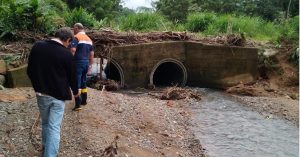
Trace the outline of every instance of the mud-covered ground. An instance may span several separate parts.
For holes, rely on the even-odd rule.
[[[190,100],[173,101],[169,100],[161,100],[149,95],[155,95],[159,93],[138,92],[126,91],[117,93],[105,92],[90,89],[89,94],[90,98],[88,104],[79,112],[70,111],[73,107],[72,102],[67,102],[64,120],[62,126],[62,130],[60,156],[68,157],[79,156],[108,156],[116,150],[118,154],[115,156],[126,157],[157,157],[161,156],[174,157],[198,157],[205,156],[199,141],[195,139],[193,134],[189,129],[189,120],[190,114],[188,108]],[[0,154],[7,156],[41,156],[41,130],[37,107],[34,92],[29,88],[23,88],[21,89],[8,89],[4,91],[0,91],[1,131]],[[116,143],[113,142],[117,135]]]
[[[157,157],[161,156],[172,157],[190,157],[205,156],[205,152],[202,148],[201,141],[195,139],[193,134],[190,130],[190,120],[191,113],[188,106],[194,101],[198,101],[193,99],[179,100],[161,100],[156,98],[155,95],[160,95],[159,91],[144,91],[140,92],[130,91],[112,92],[100,91],[89,89],[89,103],[79,112],[75,112],[71,111],[73,106],[71,101],[66,103],[65,117],[62,126],[61,147],[59,156],[67,157],[80,156],[108,156],[116,150],[115,156],[120,157]],[[36,103],[35,94],[31,88],[22,88],[18,89],[8,89],[0,91],[0,134],[1,138],[0,145],[0,155],[11,156],[41,156],[41,130],[38,109]],[[298,124],[299,107],[298,100],[294,100],[286,97],[262,97],[234,96],[242,103],[269,117],[278,116]]]

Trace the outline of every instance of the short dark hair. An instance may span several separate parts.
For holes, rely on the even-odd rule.
[[[74,36],[70,28],[66,27],[65,27],[58,29],[55,33],[55,37],[58,38],[63,41],[67,41],[69,39],[73,39],[74,37]]]

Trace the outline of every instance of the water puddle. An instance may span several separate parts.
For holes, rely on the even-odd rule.
[[[295,157],[299,155],[299,139],[298,128],[291,123],[287,121],[275,118],[269,118],[240,105],[231,98],[219,92],[207,89],[199,89],[206,94],[205,95],[202,101],[197,104],[193,105],[194,116],[193,117],[194,130],[196,137],[200,140],[202,145],[206,150],[208,156],[213,157]]]

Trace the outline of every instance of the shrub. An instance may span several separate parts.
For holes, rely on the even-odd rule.
[[[298,48],[292,52],[290,56],[290,61],[296,65],[297,66],[299,66],[299,48]]]
[[[279,36],[278,27],[271,22],[268,22],[258,17],[240,16],[233,15],[229,14],[225,15],[223,15],[215,16],[214,20],[211,20],[206,27],[207,28],[203,30],[204,34],[209,35],[215,35],[227,33],[231,34],[232,33],[242,33],[251,38],[260,39],[258,40],[275,39]]]
[[[21,30],[35,31],[39,31],[48,33],[52,31],[59,26],[64,25],[64,20],[58,16],[56,12],[52,10],[47,3],[43,4],[38,0],[22,0],[20,1],[13,0],[9,1],[3,1],[0,7],[0,38],[12,38],[16,31]]]
[[[229,26],[231,22],[231,15],[220,15],[222,16],[217,16],[214,22],[210,24],[207,28],[208,29],[204,31],[206,35],[207,34],[214,35],[221,33],[227,33],[228,31]]]
[[[93,14],[87,12],[84,8],[80,7],[81,8],[76,8],[74,9],[70,12],[66,12],[64,15],[66,22],[66,23],[68,26],[72,26],[76,23],[81,23],[86,27],[90,28],[94,27],[97,23],[97,20],[95,18]]]
[[[0,33],[1,33],[0,37],[3,37],[9,34],[14,34],[15,29],[16,30],[32,30],[37,27],[36,24],[36,19],[43,15],[38,11],[38,9],[39,5],[38,0],[32,0],[28,1],[5,1],[2,3],[0,15],[1,22],[0,27]]]
[[[187,30],[194,32],[201,32],[207,30],[208,26],[216,20],[216,15],[213,13],[193,13],[195,14],[191,14],[188,16],[186,26]]]
[[[299,37],[299,16],[295,16],[287,21],[284,21],[280,28],[280,34],[281,34],[278,39],[279,39],[279,41],[285,40],[294,42],[297,46],[298,45]]]
[[[172,24],[160,15],[159,14],[151,13],[133,13],[135,14],[131,14],[126,17],[121,17],[120,22],[121,22],[120,25],[121,30],[130,31],[128,30],[141,31],[151,31],[168,30]]]
[[[68,10],[68,7],[66,3],[61,0],[44,0],[40,2],[44,2],[44,7],[47,6],[48,6],[52,9],[50,10],[53,10],[58,13],[65,13],[63,12]]]

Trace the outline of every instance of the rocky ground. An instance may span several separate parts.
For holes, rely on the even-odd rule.
[[[237,100],[242,102],[241,104],[246,106],[252,109],[253,110],[258,112],[266,116],[267,119],[272,118],[276,116],[289,121],[293,123],[299,127],[299,100],[295,100],[291,98],[287,97],[261,97],[241,96],[233,96],[237,98]]]
[[[237,100],[241,102],[240,104],[248,107],[254,110],[271,118],[273,116],[277,116],[284,119],[290,121],[299,127],[299,88],[294,86],[286,87],[277,87],[276,84],[264,81],[259,81],[252,85],[240,85],[227,89],[227,92],[232,94]]]
[[[189,100],[180,100],[176,101],[168,100],[160,100],[154,96],[160,93],[155,92],[149,95],[149,92],[138,92],[128,91],[116,93],[98,91],[90,89],[90,97],[89,104],[83,108],[80,112],[71,112],[72,102],[67,102],[64,120],[62,126],[62,132],[60,156],[92,156],[149,157],[153,156],[157,157],[161,156],[172,157],[198,157],[205,156],[199,140],[196,140],[189,129],[189,118],[190,114],[188,108]],[[2,91],[0,95],[1,127],[0,133],[1,137],[0,148],[0,152],[6,156],[40,156],[41,148],[41,130],[39,117],[35,97],[31,88],[23,88],[21,89],[9,89]]]
[[[90,89],[89,91],[90,99],[88,105],[83,108],[80,112],[72,112],[72,102],[67,102],[64,120],[62,126],[62,130],[61,147],[59,156],[69,157],[80,156],[94,156],[137,157],[189,157],[206,156],[199,140],[195,139],[193,134],[190,129],[190,120],[191,113],[189,109],[190,104],[195,101],[200,101],[195,99],[175,100],[161,100],[156,97],[161,94],[161,91],[131,91],[109,92]],[[1,138],[0,147],[0,155],[9,156],[41,156],[41,131],[38,108],[36,104],[35,95],[31,88],[21,88],[17,89],[8,89],[0,91],[0,134]],[[270,117],[277,116],[291,121],[298,126],[299,105],[299,101],[286,97],[274,97],[270,96],[266,97],[234,96],[245,105]]]

